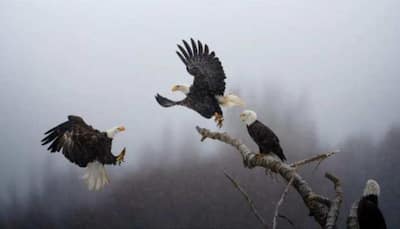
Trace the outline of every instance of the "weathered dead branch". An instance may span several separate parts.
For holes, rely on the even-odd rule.
[[[264,228],[268,229],[268,227],[261,215],[258,212],[253,201],[249,196],[245,190],[240,186],[238,182],[233,179],[227,172],[224,172],[225,176],[229,179],[236,189],[238,189],[244,197],[247,202],[249,205],[253,213],[263,226]]]
[[[278,214],[278,217],[282,219],[283,219],[294,228],[296,228],[296,227],[293,221],[284,215],[280,214]]]
[[[310,158],[298,161],[291,164],[289,165],[292,167],[298,167],[312,162],[316,161],[320,162],[332,156],[337,153],[337,151],[335,152],[330,152],[317,155]]]
[[[334,183],[334,187],[336,194],[335,199],[331,200],[330,209],[329,209],[325,228],[328,229],[332,229],[336,227],[337,217],[338,219],[339,212],[343,197],[343,192],[341,187],[340,180],[335,176],[329,173],[325,173],[325,177],[330,180]]]
[[[357,214],[358,205],[359,201],[355,201],[352,205],[350,209],[349,215],[347,219],[347,229],[359,229]]]
[[[277,225],[277,218],[279,214],[279,209],[282,204],[283,203],[286,196],[293,181],[293,177],[288,183],[279,200],[275,208],[275,211],[273,219],[272,228],[275,229],[276,229]]]
[[[245,166],[249,168],[262,167],[279,174],[288,182],[293,179],[291,186],[292,185],[303,200],[310,212],[310,216],[313,216],[314,218],[322,228],[326,228],[328,222],[330,226],[332,219],[336,223],[338,212],[334,213],[334,211],[339,211],[341,200],[341,198],[336,198],[332,201],[327,198],[313,192],[310,186],[297,172],[295,168],[274,158],[269,156],[259,157],[255,157],[257,154],[253,152],[244,144],[240,140],[230,137],[227,133],[213,132],[205,128],[195,127],[201,136],[201,142],[208,138],[220,141],[235,147],[241,155]],[[335,153],[327,153],[328,156],[317,156],[317,159],[308,159],[295,163],[295,166],[303,165],[312,161],[320,160],[325,157],[326,158],[332,155]],[[332,180],[335,185],[335,189],[338,197],[341,192],[340,182],[336,182]],[[334,178],[333,176],[329,176],[328,179]],[[334,205],[339,207],[331,207]],[[330,221],[327,221],[328,217]]]

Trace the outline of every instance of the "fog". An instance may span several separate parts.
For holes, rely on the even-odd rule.
[[[221,59],[227,78],[227,91],[239,94],[245,99],[249,108],[258,111],[259,118],[273,128],[281,139],[289,162],[320,151],[343,148],[350,149],[351,153],[345,151],[319,170],[329,169],[340,176],[354,172],[351,180],[359,186],[352,188],[348,187],[349,194],[346,204],[358,197],[366,179],[390,174],[397,166],[370,170],[376,160],[392,161],[396,146],[379,151],[383,143],[399,124],[400,90],[398,41],[400,37],[399,2],[387,0],[378,2],[352,1],[319,2],[315,1],[249,1],[245,2],[215,1],[124,1],[102,2],[92,0],[78,1],[18,1],[2,0],[0,4],[0,114],[0,202],[12,206],[13,198],[29,206],[29,201],[50,192],[47,188],[55,180],[54,190],[74,192],[77,199],[89,199],[85,206],[89,209],[101,199],[119,192],[124,183],[129,183],[130,190],[135,190],[135,182],[154,191],[165,190],[168,186],[140,182],[167,170],[172,177],[192,172],[190,160],[200,169],[199,177],[206,180],[214,174],[222,180],[193,184],[196,188],[205,189],[217,182],[220,190],[229,190],[238,205],[244,203],[222,175],[221,155],[233,152],[220,152],[220,144],[211,142],[200,143],[193,127],[199,125],[215,129],[215,124],[184,108],[163,109],[154,101],[156,92],[175,99],[183,96],[169,92],[173,84],[191,84],[192,79],[175,53],[177,42],[192,37],[208,44]],[[128,130],[117,136],[112,147],[118,153],[122,147],[127,146],[126,163],[119,167],[111,168],[113,187],[94,197],[86,191],[78,178],[82,170],[70,164],[59,154],[50,155],[39,143],[45,131],[66,119],[69,114],[81,115],[88,123],[102,130],[122,123]],[[224,129],[244,138],[253,146],[238,118],[240,109],[225,110],[227,118]],[[229,164],[237,176],[260,182],[269,180],[243,169],[236,156]],[[350,158],[358,163],[354,170],[348,170],[342,162]],[[155,217],[145,199],[139,206],[150,217]],[[144,189],[140,188],[127,197],[138,202]],[[135,226],[148,228],[157,226],[134,218]],[[393,199],[387,199],[386,210],[400,209],[398,205],[392,206]],[[248,218],[254,220],[244,204],[239,206]],[[184,186],[188,178],[184,176],[174,181]],[[221,221],[220,226],[229,225],[233,217]],[[64,199],[53,196],[53,202],[66,203]],[[174,198],[183,201],[191,196],[181,195]],[[282,184],[276,187],[276,197],[281,193]],[[384,181],[388,186],[397,187],[391,181]],[[250,220],[239,216],[241,224]],[[182,204],[180,210],[187,210],[189,205]],[[195,190],[181,189],[188,193],[196,193]],[[181,227],[191,224],[179,221]],[[385,153],[386,157],[378,157],[379,153]],[[254,190],[259,186],[247,187]],[[214,219],[205,222],[218,222]],[[347,208],[341,214],[347,214]]]

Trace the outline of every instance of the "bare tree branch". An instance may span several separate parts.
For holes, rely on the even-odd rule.
[[[313,194],[309,196],[309,199],[319,202],[322,204],[326,205],[328,207],[332,206],[331,205],[331,200],[326,197],[323,196],[315,193],[313,193]]]
[[[330,180],[334,183],[334,187],[336,194],[335,198],[331,201],[331,204],[329,209],[325,228],[328,229],[334,229],[336,226],[337,219],[339,215],[339,212],[343,197],[343,193],[339,179],[335,176],[329,173],[325,173],[325,177]]]
[[[288,183],[285,189],[282,194],[280,199],[277,204],[275,209],[275,213],[273,219],[272,228],[275,229],[276,229],[277,225],[277,218],[279,214],[279,209],[282,204],[283,203],[286,196],[293,181],[293,176]]]
[[[310,158],[298,161],[291,164],[289,165],[292,167],[298,167],[312,162],[316,161],[320,162],[332,156],[337,153],[337,151],[335,152],[330,152],[317,155]]]
[[[349,215],[347,219],[347,229],[359,229],[357,214],[358,205],[359,201],[355,201],[352,205],[350,209]]]
[[[296,227],[293,221],[284,215],[280,214],[278,214],[278,217],[283,219],[287,221],[293,228],[297,228]]]
[[[254,204],[254,203],[245,190],[240,186],[238,182],[233,179],[228,173],[224,171],[225,176],[229,179],[236,189],[238,189],[244,197],[248,203],[253,213],[263,226],[264,228],[268,229],[268,225],[266,224],[264,220],[258,212]]]
[[[208,138],[220,141],[235,147],[241,155],[245,166],[249,168],[258,167],[262,167],[279,174],[288,182],[293,179],[292,185],[301,197],[310,212],[310,216],[313,216],[321,227],[325,227],[327,222],[328,212],[331,206],[324,202],[317,201],[309,197],[318,195],[314,193],[309,184],[296,172],[295,168],[274,158],[269,156],[255,157],[257,154],[252,152],[248,147],[239,140],[231,137],[227,133],[213,132],[205,128],[195,127],[201,136],[201,140],[203,141]]]

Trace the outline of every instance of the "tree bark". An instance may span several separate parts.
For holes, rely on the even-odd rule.
[[[254,153],[244,144],[239,140],[231,137],[226,133],[214,132],[204,128],[196,127],[198,133],[202,136],[201,141],[203,141],[208,138],[220,141],[235,147],[242,156],[245,167],[249,168],[262,167],[280,175],[282,177],[288,182],[292,180],[292,186],[302,198],[304,203],[309,210],[309,215],[314,217],[315,221],[323,228],[334,228],[335,226],[341,203],[343,193],[341,190],[341,186],[338,178],[337,178],[332,175],[326,175],[327,178],[334,182],[336,193],[336,198],[332,200],[315,193],[305,179],[296,171],[296,167],[282,162],[281,161],[269,156],[256,156],[260,154]],[[308,161],[308,159],[300,161],[299,163],[292,163],[295,165],[299,164],[304,165],[303,161]],[[327,153],[326,158],[332,155],[334,153]]]
[[[347,229],[359,229],[357,214],[358,202],[360,201],[355,201],[352,205],[350,209],[349,215],[347,219]]]

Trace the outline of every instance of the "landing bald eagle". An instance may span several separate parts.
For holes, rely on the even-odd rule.
[[[257,115],[254,111],[248,110],[244,110],[240,115],[240,120],[246,124],[248,132],[251,137],[259,147],[259,153],[263,155],[276,155],[282,161],[286,161],[286,158],[280,145],[279,139],[278,138],[271,129],[266,126],[261,122],[257,120]]]
[[[363,196],[359,202],[357,211],[357,215],[360,229],[387,229],[386,225],[385,220],[378,206],[378,198],[380,194],[380,187],[378,183],[374,180],[368,180],[365,187],[364,191]]]
[[[181,85],[175,85],[172,87],[172,91],[180,91],[186,95],[186,98],[180,101],[173,101],[158,94],[155,97],[159,104],[164,107],[170,107],[175,105],[179,105],[187,107],[196,111],[204,117],[208,119],[214,116],[218,126],[221,127],[223,122],[223,113],[220,105],[224,107],[229,107],[238,105],[243,107],[244,101],[237,96],[232,94],[224,95],[225,87],[225,74],[221,62],[215,55],[214,51],[210,52],[206,43],[204,47],[200,41],[195,42],[192,38],[191,40],[191,46],[183,39],[183,43],[186,49],[184,49],[181,45],[177,45],[180,51],[176,52],[179,57],[185,65],[188,72],[190,74],[194,77],[193,84],[189,87]]]
[[[68,121],[62,123],[46,132],[45,136],[42,140],[42,145],[50,144],[48,150],[52,153],[62,151],[63,155],[71,162],[76,164],[80,167],[87,167],[86,173],[83,177],[88,186],[89,190],[99,190],[105,185],[109,183],[109,179],[103,164],[119,164],[123,161],[125,153],[125,147],[118,156],[114,156],[111,151],[112,141],[115,135],[120,132],[125,130],[124,126],[115,127],[103,132],[100,131],[86,124],[81,117],[70,115],[68,117]]]

